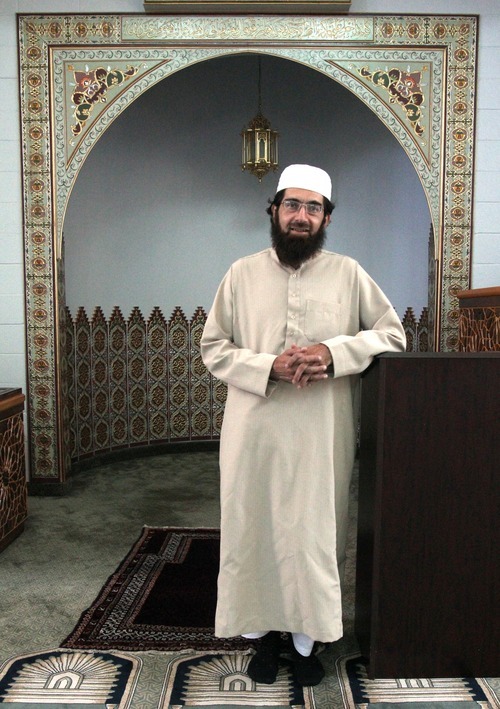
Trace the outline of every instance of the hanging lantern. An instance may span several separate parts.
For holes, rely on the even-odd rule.
[[[278,164],[278,132],[272,129],[269,120],[263,116],[261,106],[261,63],[259,58],[258,91],[258,113],[241,132],[242,142],[242,169],[256,175],[259,181],[271,170],[276,171]]]

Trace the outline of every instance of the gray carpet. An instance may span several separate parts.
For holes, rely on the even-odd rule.
[[[213,453],[192,453],[140,458],[80,471],[73,478],[67,495],[60,497],[28,497],[28,517],[24,532],[0,556],[0,570],[2,591],[0,595],[1,651],[0,660],[6,656],[51,647],[56,647],[73,628],[81,613],[93,600],[106,580],[116,568],[137,538],[143,525],[160,526],[219,526],[217,454]]]
[[[143,526],[200,526],[217,527],[219,523],[218,478],[218,458],[215,452],[168,454],[113,463],[80,471],[73,476],[67,495],[60,497],[30,497],[25,531],[0,556],[0,664],[14,656],[46,651],[57,647],[72,630],[84,609],[90,606],[105,582],[135,542]],[[358,650],[353,632],[356,494],[356,475],[352,485],[351,518],[344,610],[346,635],[322,654],[328,677],[314,691],[315,709],[330,709],[344,706],[336,678],[335,661],[341,655],[356,654]],[[143,663],[138,684],[130,708],[147,709],[158,706],[167,658],[164,653],[138,653]]]

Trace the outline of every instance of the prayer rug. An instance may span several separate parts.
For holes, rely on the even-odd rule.
[[[210,655],[197,653],[176,658],[168,666],[158,709],[173,709],[179,707],[197,706],[197,709],[246,707],[250,709],[257,707],[266,707],[270,709],[312,709],[316,707],[312,688],[302,687],[295,682],[291,669],[291,663],[282,662],[276,682],[271,685],[257,684],[246,674],[251,655],[236,654],[214,654]]]
[[[391,679],[370,680],[367,676],[366,665],[360,656],[339,657],[336,663],[337,671],[345,707],[360,709],[380,707],[395,708],[408,703],[413,703],[423,707],[451,707],[459,706],[482,707],[490,709],[500,706],[497,696],[486,680],[473,678]]]
[[[75,708],[92,706],[111,707],[122,709],[129,707],[137,682],[142,662],[140,659],[119,653],[83,652],[62,651],[58,649],[35,654],[20,656],[6,662],[0,670],[0,703],[4,703],[10,707],[66,707],[70,705]]]
[[[144,527],[140,536],[117,570],[108,580],[94,602],[82,615],[76,627],[60,647],[84,649],[144,651],[148,650],[171,651],[191,650],[202,651],[247,651],[253,644],[244,638],[219,639],[214,636],[214,626],[219,560],[220,534],[219,529],[201,528],[162,528]]]

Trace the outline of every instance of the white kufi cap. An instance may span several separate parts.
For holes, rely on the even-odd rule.
[[[286,167],[283,171],[278,182],[277,192],[289,188],[305,189],[311,191],[319,193],[331,201],[332,183],[329,175],[322,169],[308,165],[302,164],[296,164]]]

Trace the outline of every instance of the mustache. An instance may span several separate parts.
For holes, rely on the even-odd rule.
[[[288,226],[286,231],[288,232],[293,229],[298,229],[304,231],[306,231],[310,233],[311,231],[310,227],[308,223],[303,221],[292,221]]]

